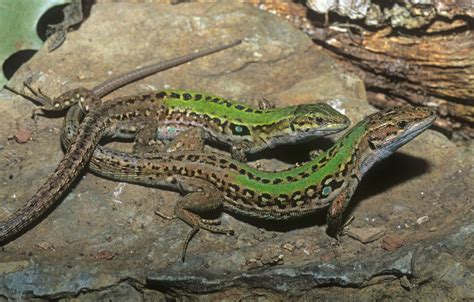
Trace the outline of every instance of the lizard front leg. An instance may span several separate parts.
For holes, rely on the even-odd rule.
[[[243,141],[232,145],[230,150],[232,158],[239,161],[244,163],[247,162],[247,153],[253,153],[252,151],[254,148],[254,143],[253,143],[249,141]]]
[[[166,142],[170,142],[182,133],[182,128],[177,127],[173,125],[159,125],[156,127],[150,125],[140,130],[134,141],[133,153],[141,153],[162,152],[165,148]]]
[[[205,138],[207,133],[200,128],[192,128],[180,133],[176,138],[167,144],[165,150],[166,152],[189,151],[203,151]]]
[[[230,150],[232,158],[241,162],[247,162],[247,153],[253,153],[257,152],[261,150],[266,147],[257,147],[255,143],[250,141],[242,141],[232,145]],[[270,109],[275,108],[275,104],[271,101],[266,99],[262,99],[258,101],[258,108],[262,110],[266,110]]]
[[[342,226],[342,222],[343,214],[348,205],[355,190],[359,182],[357,178],[355,176],[349,180],[349,183],[346,188],[343,189],[341,193],[339,193],[332,202],[327,214],[328,234],[329,234],[337,239],[341,234],[343,230]]]
[[[241,141],[232,145],[231,146],[231,154],[232,158],[239,161],[244,163],[247,162],[247,154],[253,154],[263,150],[269,147],[266,141],[263,137],[263,134],[258,133],[254,133],[253,136],[252,141],[246,140]]]
[[[156,129],[153,127],[145,127],[139,131],[135,139],[133,149],[133,153],[142,153],[161,152],[163,151],[165,144],[163,141],[156,139]]]
[[[204,229],[213,233],[233,235],[235,231],[220,226],[220,220],[216,219],[204,219],[199,216],[199,213],[203,213],[215,210],[221,208],[224,198],[223,194],[211,184],[203,180],[184,177],[180,177],[175,180],[177,180],[182,190],[188,193],[176,203],[174,210],[174,216],[170,217],[167,217],[158,212],[156,213],[161,216],[169,219],[178,218],[185,222],[193,228],[188,234],[183,244],[181,258],[184,263],[187,248],[192,238],[200,229]]]

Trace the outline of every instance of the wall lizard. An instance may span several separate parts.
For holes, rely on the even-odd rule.
[[[294,142],[341,131],[349,126],[349,119],[326,104],[308,104],[279,108],[255,109],[242,104],[206,94],[181,91],[163,91],[119,98],[109,101],[102,105],[100,97],[129,82],[169,67],[173,64],[179,64],[203,55],[236,45],[237,42],[228,45],[186,56],[160,64],[148,66],[108,81],[92,89],[80,88],[69,91],[54,99],[50,99],[41,92],[30,89],[35,95],[34,100],[43,105],[39,108],[46,111],[59,111],[78,104],[84,112],[92,111],[86,115],[83,123],[76,129],[78,134],[73,140],[64,157],[56,169],[46,182],[28,202],[4,221],[0,222],[0,242],[7,242],[19,235],[56,202],[69,187],[88,161],[98,141],[105,136],[112,137],[133,137],[141,133],[143,128],[153,121],[158,125],[156,129],[163,127],[167,129],[169,121],[173,120],[184,129],[190,126],[202,126],[205,131],[198,134],[229,143],[237,142],[237,148],[233,148],[235,154],[243,154],[250,151],[257,151],[276,144]],[[240,157],[245,160],[245,154]],[[182,129],[176,126],[175,130]]]
[[[189,151],[184,144],[181,152],[160,152],[141,154],[136,154],[114,151],[98,145],[89,166],[92,171],[110,179],[148,185],[174,188],[185,194],[175,205],[175,215],[193,228],[185,240],[182,252],[183,261],[187,246],[193,235],[201,228],[214,232],[229,234],[233,231],[216,226],[217,221],[204,220],[197,214],[221,207],[226,211],[262,219],[275,220],[282,220],[304,216],[320,210],[329,206],[327,217],[329,234],[336,236],[341,232],[342,215],[363,175],[377,162],[387,157],[429,127],[436,117],[431,109],[423,107],[393,107],[373,114],[364,119],[347,132],[329,149],[301,166],[294,166],[285,171],[271,172],[259,170],[219,154],[202,152],[202,141],[191,145],[188,140],[197,136],[187,135],[176,138],[188,141]],[[80,111],[72,111],[70,119],[79,122]]]
[[[158,92],[148,93],[120,98],[122,102],[127,99],[140,99],[145,102],[162,101],[168,109],[157,119],[146,119],[141,123],[121,123],[115,131],[114,138],[135,138],[137,143],[143,146],[155,141],[172,140],[180,133],[192,127],[199,127],[203,129],[200,133],[205,139],[230,145],[232,157],[241,161],[246,161],[247,155],[278,145],[296,143],[339,132],[347,128],[350,124],[350,120],[325,103],[305,104],[293,106],[274,108],[266,102],[259,102],[259,108],[255,109],[244,104],[206,93],[178,90],[166,90]],[[146,66],[108,80],[91,89],[82,87],[68,91],[54,99],[50,99],[39,90],[35,91],[29,85],[25,85],[34,95],[29,96],[13,91],[37,102],[42,105],[34,110],[34,114],[40,110],[49,111],[60,111],[68,108],[91,95],[99,98],[122,86],[157,72],[240,44],[241,39],[228,44],[198,51],[194,53],[160,63]],[[68,130],[74,125],[65,119],[65,132],[74,130]],[[62,135],[62,140],[69,136]],[[127,110],[133,112],[133,107]]]

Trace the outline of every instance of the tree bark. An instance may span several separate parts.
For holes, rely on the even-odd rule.
[[[383,8],[378,7],[376,1],[371,1],[367,10],[361,9],[354,14],[355,7],[348,11],[338,2],[338,6],[333,6],[324,14],[315,14],[302,5],[286,0],[248,0],[249,3],[285,18],[312,36],[315,42],[324,48],[347,69],[355,73],[365,81],[369,103],[380,108],[405,104],[426,106],[436,109],[438,116],[435,126],[449,137],[458,138],[474,138],[474,9],[471,1],[461,0],[441,0],[421,6],[412,4],[408,1],[390,1],[390,5]],[[361,12],[368,14],[361,18]],[[374,11],[379,14],[374,18]]]

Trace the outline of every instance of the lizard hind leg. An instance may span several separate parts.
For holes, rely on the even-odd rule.
[[[224,199],[222,193],[209,183],[203,180],[186,178],[179,180],[184,191],[189,193],[182,197],[175,205],[175,216],[185,222],[193,228],[187,235],[183,244],[181,260],[184,262],[187,248],[192,238],[200,229],[204,229],[213,233],[233,235],[235,231],[220,226],[220,221],[217,219],[203,219],[197,214],[207,212],[220,208]]]

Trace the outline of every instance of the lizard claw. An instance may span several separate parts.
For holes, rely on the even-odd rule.
[[[353,216],[351,216],[342,226],[339,232],[340,235],[346,235],[348,226],[354,221],[355,217]]]
[[[38,119],[37,117],[41,115],[43,115],[42,106],[38,107],[32,109],[31,118],[35,121],[39,120]]]

